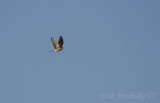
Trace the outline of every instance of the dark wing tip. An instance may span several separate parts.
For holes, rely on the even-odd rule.
[[[63,40],[63,37],[61,36],[58,38],[61,40]]]
[[[59,38],[58,45],[59,43],[62,48],[63,45],[63,37],[61,35]]]

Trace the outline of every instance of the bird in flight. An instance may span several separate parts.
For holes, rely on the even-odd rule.
[[[49,52],[57,52],[63,49],[62,45],[63,47],[63,39],[61,35],[59,38],[58,44],[56,41],[55,41],[53,37],[51,37],[51,40],[53,45],[55,49]]]

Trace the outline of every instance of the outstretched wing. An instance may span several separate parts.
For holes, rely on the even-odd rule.
[[[63,45],[63,39],[61,35],[59,38],[58,44],[60,45],[61,48]]]
[[[53,37],[51,37],[51,40],[54,47],[56,49],[58,45],[56,41],[55,41]]]

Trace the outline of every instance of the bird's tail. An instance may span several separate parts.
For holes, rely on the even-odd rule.
[[[54,51],[49,51],[49,53],[52,52]]]

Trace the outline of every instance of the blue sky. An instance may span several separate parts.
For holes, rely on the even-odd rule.
[[[0,3],[0,60],[0,102],[3,103],[80,103],[132,103],[156,103],[160,102],[160,83],[159,79],[160,67],[160,46],[159,48],[160,39],[160,1],[156,0],[67,0],[7,0],[1,0]],[[53,49],[50,38],[53,37],[57,40],[61,34],[64,39],[64,48],[62,51],[55,53],[49,53],[49,51]]]

